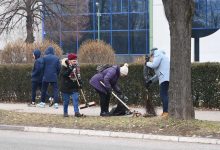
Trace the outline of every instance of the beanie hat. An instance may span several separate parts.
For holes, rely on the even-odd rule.
[[[128,73],[128,64],[126,63],[121,67],[120,68],[120,73],[124,75],[127,75]]]
[[[68,55],[68,60],[76,60],[77,59],[77,55],[75,53],[71,53],[69,54]]]

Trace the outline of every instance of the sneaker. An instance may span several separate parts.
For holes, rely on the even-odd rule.
[[[41,102],[37,104],[37,107],[44,108],[45,108],[45,103],[43,102]]]
[[[54,108],[57,109],[58,109],[58,103],[54,103]]]
[[[49,99],[49,107],[52,107],[54,103],[54,99],[51,97]]]
[[[75,117],[83,117],[85,115],[78,113],[80,112],[76,112],[75,115]]]
[[[68,113],[64,113],[63,117],[64,116],[65,117],[69,117]]]
[[[168,118],[168,112],[163,112],[161,115],[162,118]]]
[[[27,104],[29,105],[27,106],[32,107],[36,107],[36,103],[34,102],[32,102]]]

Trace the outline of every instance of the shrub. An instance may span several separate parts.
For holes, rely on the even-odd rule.
[[[24,42],[21,40],[17,40],[17,41],[9,43],[5,46],[2,52],[2,56],[1,63],[8,63],[12,64],[23,63],[32,63],[33,61],[32,57],[34,48],[35,49],[40,49],[42,53],[42,57],[44,53],[44,52],[47,47],[52,46],[55,48],[55,52],[57,56],[61,57],[62,53],[62,49],[55,43],[50,41],[38,42],[29,44]]]
[[[103,41],[91,40],[89,40],[85,42],[80,46],[78,55],[79,57],[78,59],[80,63],[94,63],[98,64],[102,63],[107,64],[114,64],[115,62],[115,55],[114,51],[111,46]]]
[[[210,108],[220,108],[220,81],[219,77],[220,73],[220,63],[201,63],[197,64],[192,64],[192,94],[194,102],[194,106],[198,107],[200,102],[203,101],[203,107]],[[25,102],[30,101],[31,97],[31,73],[32,65],[28,64],[21,64],[17,65],[9,64],[4,65],[0,65],[0,102],[6,101],[17,102]],[[141,104],[143,105],[148,97],[152,98],[153,103],[158,106],[161,102],[159,95],[159,87],[158,83],[153,84],[149,91],[144,87],[143,76],[143,65],[135,64],[129,65],[129,72],[128,76],[119,79],[119,85],[122,91],[129,99],[128,104],[140,105]],[[96,65],[92,64],[88,65],[84,64],[81,67],[81,72],[83,83],[83,90],[88,101],[94,101],[98,102],[99,98],[96,91],[89,85],[89,81],[96,71]],[[113,103],[118,102],[112,97]],[[81,102],[83,102],[82,96],[80,98]]]
[[[135,57],[134,63],[137,64],[144,64],[145,62],[145,56],[140,56],[136,58]]]

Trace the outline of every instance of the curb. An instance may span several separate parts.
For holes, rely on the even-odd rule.
[[[181,142],[197,143],[210,144],[215,144],[220,145],[220,139],[201,138],[197,137],[191,137],[171,136],[158,135],[146,134],[133,133],[121,132],[115,132],[107,131],[93,130],[73,129],[56,128],[50,127],[40,127],[26,126],[22,126],[4,125],[0,125],[0,130],[11,130],[29,132],[34,132],[47,133],[66,134],[81,135],[96,136],[107,137],[126,138],[138,139],[153,140],[160,140],[164,141]]]

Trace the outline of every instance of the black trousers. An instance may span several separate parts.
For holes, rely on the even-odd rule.
[[[100,101],[101,113],[105,112],[109,112],[109,105],[111,94],[112,93],[108,93],[106,94],[102,92],[98,91],[97,91],[99,95],[100,99]]]

